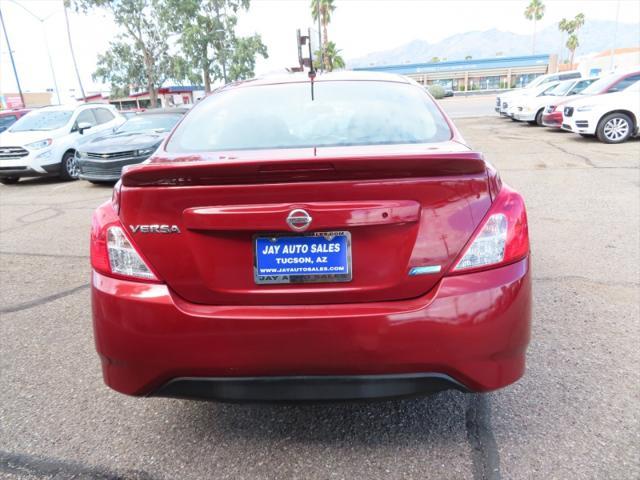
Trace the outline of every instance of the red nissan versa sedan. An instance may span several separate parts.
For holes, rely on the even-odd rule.
[[[496,170],[479,153],[471,150],[438,105],[418,84],[399,76],[350,72],[319,75],[313,83],[305,76],[252,80],[224,87],[194,106],[147,163],[127,168],[110,201],[99,207],[93,217],[91,240],[93,322],[105,381],[113,389],[130,395],[205,398],[228,401],[349,400],[424,394],[450,388],[481,392],[507,386],[523,374],[531,320],[531,285],[527,219],[522,196],[501,182]]]

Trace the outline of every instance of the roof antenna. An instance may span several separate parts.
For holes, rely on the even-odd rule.
[[[314,82],[316,75],[316,70],[314,66],[313,59],[312,47],[311,43],[311,28],[308,29],[308,34],[307,39],[308,37],[309,57],[310,69],[308,75],[310,79],[311,96],[311,100],[314,101]]]
[[[317,74],[313,61],[313,57],[311,37],[311,29],[309,28],[305,36],[301,35],[300,29],[297,30],[297,41],[299,62],[300,66],[299,69],[291,69],[297,71],[303,71],[305,66],[309,68],[308,75],[310,80],[311,96],[311,100],[314,101],[314,80]],[[302,48],[303,44],[308,46],[308,57],[303,57]]]

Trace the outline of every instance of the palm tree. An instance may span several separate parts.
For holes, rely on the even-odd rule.
[[[331,14],[335,9],[334,0],[311,0],[311,11],[313,20],[317,22],[319,18],[322,26],[323,35],[322,48],[324,67],[328,70],[330,69],[330,65],[326,56],[329,41],[328,38],[328,25],[331,19]]]
[[[579,40],[576,34],[574,33],[570,35],[569,34],[566,45],[568,49],[570,52],[570,63],[571,67],[569,68],[573,68],[573,64],[575,51],[578,48],[579,44]]]
[[[345,68],[345,64],[344,60],[340,54],[341,50],[337,49],[334,42],[328,42],[324,54],[325,58],[325,62],[329,65],[328,71],[332,71],[335,69],[341,69]]]
[[[545,11],[545,6],[541,0],[531,0],[529,4],[525,10],[524,15],[528,20],[533,20],[533,26],[532,49],[532,54],[536,54],[535,53],[536,27],[537,21],[542,19],[544,15]]]
[[[571,68],[573,68],[574,54],[579,45],[579,40],[577,36],[577,31],[585,24],[585,18],[584,14],[580,13],[575,16],[573,20],[567,20],[563,18],[559,24],[559,28],[562,32],[566,32],[569,36],[567,39],[566,46],[570,53],[571,54],[570,59]]]
[[[561,33],[560,57],[559,62],[561,63],[563,62],[564,50],[563,52],[564,46],[564,35],[567,31],[569,26],[569,22],[567,19],[563,18],[558,24],[558,28]]]

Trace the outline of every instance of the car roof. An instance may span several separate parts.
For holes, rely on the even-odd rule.
[[[0,116],[6,116],[10,115],[23,114],[28,112],[32,110],[28,108],[17,108],[19,109],[4,110],[0,110]]]
[[[409,79],[400,75],[382,72],[358,71],[341,71],[335,72],[317,73],[314,79],[315,82],[334,81],[382,81],[410,84],[414,83]],[[308,72],[297,72],[299,73],[279,74],[274,74],[243,81],[235,82],[220,88],[220,90],[248,86],[257,86],[290,83],[310,82]]]

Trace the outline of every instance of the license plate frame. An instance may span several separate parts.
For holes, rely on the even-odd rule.
[[[321,283],[349,282],[353,280],[352,262],[352,248],[351,233],[348,231],[324,231],[322,232],[313,232],[302,234],[279,233],[265,234],[255,234],[252,239],[254,282],[259,285],[296,284]],[[258,244],[260,239],[268,239],[276,243],[283,238],[297,239],[298,238],[308,238],[311,237],[322,237],[329,238],[344,237],[346,246],[346,260],[345,265],[347,269],[347,273],[307,273],[263,274],[259,274],[259,265]]]

